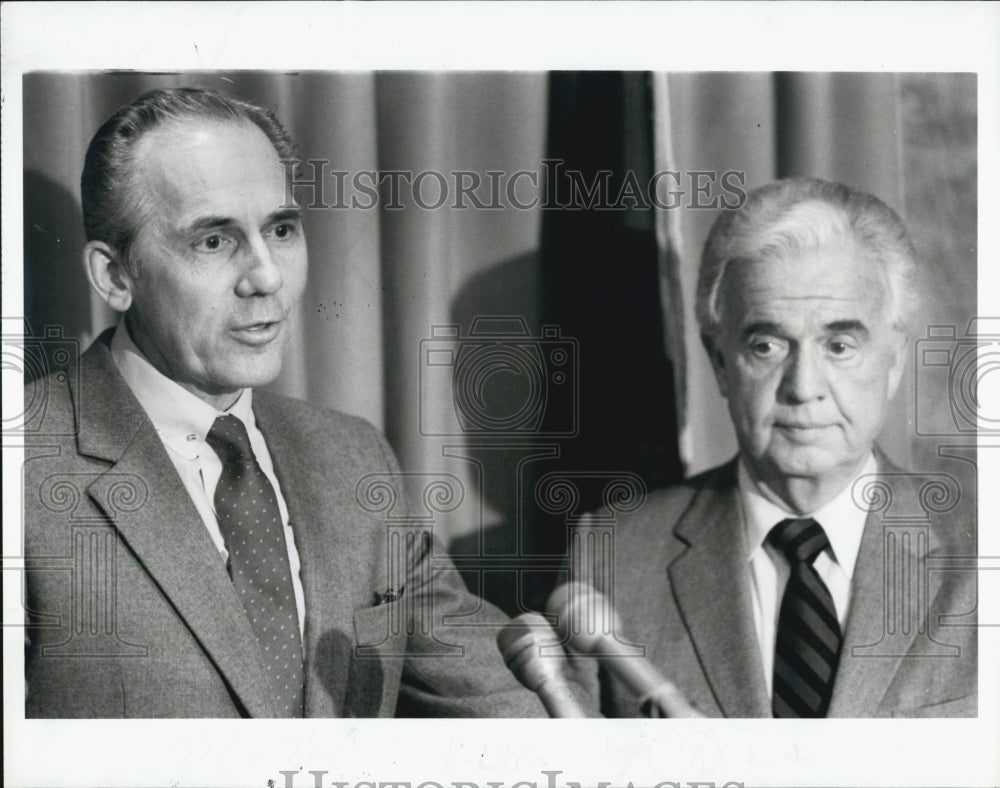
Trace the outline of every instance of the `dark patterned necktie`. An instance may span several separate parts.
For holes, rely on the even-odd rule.
[[[264,665],[273,687],[279,716],[300,718],[303,713],[303,657],[292,580],[280,511],[274,490],[254,456],[245,426],[236,416],[226,415],[216,419],[206,439],[221,461],[223,467],[214,498],[216,515],[229,555],[228,569],[258,641]]]
[[[786,519],[774,527],[768,535],[769,542],[786,555],[791,565],[791,572],[781,605],[775,649],[772,708],[774,717],[825,717],[830,702],[842,641],[836,610],[828,588],[813,568],[814,559],[830,544],[819,523],[811,519]]]

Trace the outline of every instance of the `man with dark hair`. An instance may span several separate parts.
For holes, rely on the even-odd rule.
[[[705,243],[697,291],[698,324],[722,394],[727,400],[739,447],[739,457],[680,485],[651,495],[641,511],[621,517],[614,534],[614,566],[579,563],[575,576],[613,597],[620,615],[618,636],[640,645],[699,711],[709,716],[762,717],[975,716],[977,707],[975,574],[939,562],[975,553],[974,500],[957,489],[928,504],[921,477],[901,472],[874,444],[901,378],[914,307],[914,251],[899,217],[878,199],[841,185],[802,177],[756,189],[739,210],[722,212]],[[638,701],[618,681],[605,683],[605,713],[628,716],[638,713]]]
[[[123,109],[101,127],[88,149],[82,185],[87,242],[83,255],[91,287],[122,318],[81,356],[79,373],[32,382],[25,398],[46,398],[34,424],[25,466],[26,611],[26,714],[30,717],[235,717],[452,715],[541,716],[542,706],[506,671],[493,639],[501,614],[472,596],[429,534],[418,528],[392,536],[366,491],[372,485],[403,500],[399,470],[385,440],[365,422],[256,389],[278,377],[294,314],[306,282],[307,256],[299,208],[287,202],[285,158],[295,153],[287,134],[268,111],[211,90],[154,90]]]

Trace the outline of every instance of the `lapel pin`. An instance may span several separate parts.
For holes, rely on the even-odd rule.
[[[375,605],[378,606],[396,601],[401,598],[405,587],[401,586],[398,591],[393,588],[387,588],[384,594],[375,591]]]

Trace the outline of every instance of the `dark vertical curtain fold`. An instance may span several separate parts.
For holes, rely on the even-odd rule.
[[[566,172],[577,173],[582,183],[591,184],[607,172],[605,194],[612,208],[572,209],[549,208],[543,216],[542,250],[545,266],[543,281],[547,318],[581,342],[580,436],[567,446],[564,462],[569,467],[635,471],[653,485],[679,477],[674,409],[663,405],[672,401],[672,368],[664,347],[661,307],[657,287],[657,259],[652,213],[644,191],[651,175],[651,98],[645,73],[577,73],[552,75],[550,93],[561,98],[550,103],[548,159],[563,161]],[[558,179],[562,199],[569,200],[568,176]],[[631,199],[628,178],[640,187],[640,199]]]

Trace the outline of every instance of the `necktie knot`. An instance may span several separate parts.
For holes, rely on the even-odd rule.
[[[255,459],[246,428],[240,419],[230,414],[217,417],[205,440],[224,464],[228,462],[250,461]]]
[[[784,553],[791,564],[805,563],[811,565],[818,555],[829,546],[829,541],[821,525],[811,518],[785,519],[773,527],[767,538],[773,546]]]

